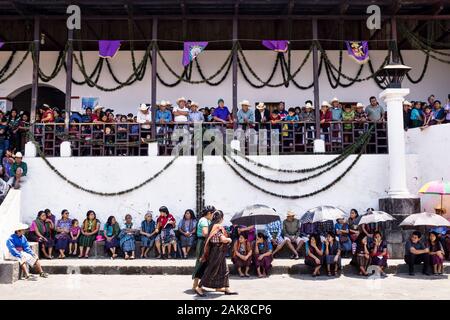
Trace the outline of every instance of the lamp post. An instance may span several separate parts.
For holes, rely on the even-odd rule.
[[[404,99],[411,91],[407,88],[402,88],[401,84],[405,76],[412,68],[401,64],[391,62],[379,71],[376,75],[377,81],[385,85],[386,89],[380,93],[379,98],[384,101],[387,107],[387,118],[389,158],[389,189],[387,198],[379,199],[379,204],[380,210],[387,212],[393,215],[397,220],[388,227],[386,231],[386,236],[388,244],[388,249],[393,258],[402,258],[404,253],[404,243],[408,237],[408,233],[402,231],[398,225],[406,216],[420,211],[420,198],[411,194],[407,188],[406,171],[405,142],[405,134],[403,126],[403,103]]]

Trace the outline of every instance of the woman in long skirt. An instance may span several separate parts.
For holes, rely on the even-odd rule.
[[[187,259],[190,250],[193,245],[195,239],[194,236],[196,229],[196,224],[197,224],[193,210],[190,209],[186,210],[183,218],[180,222],[178,226],[178,230],[180,234],[181,247],[184,260]]]
[[[271,241],[268,241],[267,237],[263,233],[259,232],[256,239],[253,254],[254,252],[254,263],[256,267],[257,274],[259,278],[266,277],[269,273],[272,266],[273,256],[272,251],[273,253],[273,246]]]
[[[72,225],[68,210],[64,209],[61,213],[61,219],[57,221],[56,228],[57,233],[56,238],[56,248],[59,252],[59,259],[63,259],[67,256],[65,256],[65,251],[67,250],[70,238],[70,234],[69,236],[71,225]]]
[[[202,260],[207,262],[206,268],[198,286],[195,291],[200,296],[205,296],[202,287],[213,288],[218,292],[222,292],[227,295],[238,294],[229,290],[229,270],[226,261],[226,256],[228,248],[232,241],[228,236],[227,232],[222,225],[223,219],[223,212],[219,210],[213,214],[213,217],[211,223],[209,235],[205,243],[205,248]]]
[[[367,237],[365,234],[361,233],[356,240],[356,253],[355,251],[357,265],[359,269],[359,275],[369,276],[367,275],[369,275],[367,271],[370,261],[370,254]]]
[[[96,215],[93,210],[89,210],[86,215],[86,219],[84,220],[83,225],[81,229],[81,234],[79,238],[79,243],[80,249],[79,258],[89,258],[89,253],[100,227],[100,222],[96,219]],[[84,248],[86,248],[84,255],[83,254]]]
[[[131,259],[131,260],[135,259],[135,250],[136,246],[135,239],[135,231],[132,229],[133,225],[132,221],[132,217],[129,213],[125,217],[125,226],[122,230],[119,237],[120,239],[120,246],[125,256],[125,260]],[[128,254],[131,253],[131,256]]]
[[[117,255],[116,251],[119,245],[118,237],[120,233],[120,227],[116,220],[114,216],[110,216],[107,221],[104,227],[105,245],[105,250],[107,254],[111,253],[111,258],[114,259],[118,256]]]
[[[30,231],[28,237],[31,241],[39,242],[39,246],[42,252],[47,259],[52,259],[52,255],[54,244],[54,240],[52,235],[54,227],[52,220],[47,218],[45,211],[39,211],[35,220],[31,223]]]
[[[211,222],[212,216],[215,211],[214,206],[207,206],[202,212],[202,216],[199,220],[197,224],[196,235],[197,235],[196,256],[196,262],[194,270],[192,277],[194,281],[193,284],[193,290],[195,291],[198,286],[200,278],[202,277],[204,270],[206,266],[206,263],[202,263],[201,258],[203,255],[204,249],[204,245],[209,232],[209,227]]]

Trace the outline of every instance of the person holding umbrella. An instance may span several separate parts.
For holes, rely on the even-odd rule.
[[[405,245],[405,255],[404,260],[408,265],[409,271],[409,275],[414,276],[414,265],[423,263],[423,269],[422,273],[426,275],[430,275],[429,271],[429,265],[430,259],[429,252],[429,248],[426,248],[424,244],[420,241],[422,236],[421,232],[416,230],[412,234],[410,238]]]

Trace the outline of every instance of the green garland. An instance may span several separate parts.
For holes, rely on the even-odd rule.
[[[11,71],[8,75],[4,76],[4,73],[6,73],[6,71],[4,71],[3,76],[0,80],[0,84],[5,82],[14,75],[17,71],[22,65],[27,58],[30,53],[31,51],[32,53],[32,44],[30,44],[28,49],[25,53],[21,60],[15,68],[11,70]],[[9,67],[8,68],[9,70]]]
[[[270,182],[278,184],[293,184],[308,181],[317,177],[329,171],[337,166],[341,163],[351,154],[359,147],[365,143],[369,137],[366,133],[363,140],[356,144],[355,144],[350,152],[344,157],[340,159],[336,162],[329,165],[324,169],[310,176],[298,179],[292,180],[281,180],[268,178],[261,175],[247,168],[235,160],[234,158],[230,157],[233,162],[240,168],[246,172],[260,179]]]
[[[224,70],[232,59],[234,50],[236,50],[236,44],[233,45],[233,47],[225,61],[218,70],[209,77],[208,78],[204,78],[201,80],[190,80],[190,76],[188,73],[188,77],[183,77],[186,73],[186,67],[184,72],[180,75],[177,74],[171,67],[161,53],[159,47],[156,42],[154,45],[155,45],[157,50],[158,56],[169,71],[177,80],[188,83],[193,84],[201,84],[211,80],[217,77]]]
[[[13,61],[15,56],[17,52],[15,49],[14,51],[12,51],[10,56],[3,67],[0,70],[0,80],[9,69],[12,64],[12,60]]]
[[[65,176],[49,162],[45,155],[42,151],[39,145],[35,140],[32,134],[29,134],[29,140],[32,141],[36,148],[38,154],[43,160],[50,169],[57,175],[65,181],[72,186],[77,189],[91,194],[108,197],[117,196],[129,193],[141,188],[155,179],[170,167],[175,161],[179,156],[176,156],[169,162],[159,171],[149,178],[134,187],[130,188],[117,192],[100,192],[93,190],[85,188],[74,182],[69,179]]]
[[[281,173],[306,173],[313,172],[318,170],[329,166],[346,158],[351,154],[361,145],[366,138],[370,136],[374,129],[372,125],[371,128],[359,138],[357,142],[345,148],[341,154],[333,159],[321,165],[315,167],[300,169],[282,169],[274,168],[270,166],[260,163],[240,153],[236,153],[242,158],[253,165],[269,170],[274,171]],[[326,153],[315,153],[318,154],[328,154]]]
[[[239,177],[253,187],[269,195],[283,199],[300,199],[310,197],[320,193],[329,189],[339,182],[342,178],[346,176],[356,164],[362,155],[364,149],[370,139],[367,139],[364,144],[356,158],[344,172],[329,184],[315,191],[309,193],[298,195],[286,195],[280,194],[267,190],[252,182],[239,172],[228,160],[225,156],[222,156],[223,160]]]

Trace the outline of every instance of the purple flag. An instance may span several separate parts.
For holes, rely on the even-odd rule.
[[[182,63],[185,67],[188,65],[205,49],[208,44],[208,42],[184,42],[184,47]]]
[[[369,59],[369,52],[368,41],[346,41],[347,50],[350,57],[354,59],[357,63],[362,64],[366,63]]]
[[[4,44],[4,42],[0,40],[0,49]]]
[[[286,52],[288,48],[289,41],[285,40],[263,40],[262,43],[265,47],[271,50],[278,52]]]
[[[113,58],[118,51],[121,45],[121,40],[99,40],[99,56],[103,58]]]

